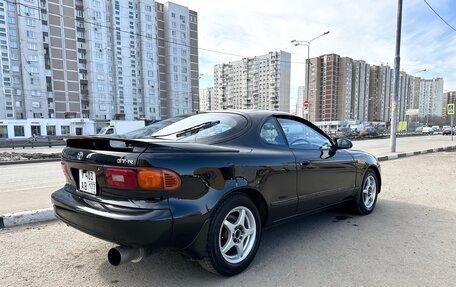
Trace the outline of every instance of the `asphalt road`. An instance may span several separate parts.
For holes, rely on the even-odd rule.
[[[396,150],[397,153],[403,152],[416,151],[449,146],[456,145],[456,139],[452,142],[450,136],[436,135],[427,135],[423,136],[397,137]],[[377,139],[367,140],[353,141],[353,148],[356,149],[365,150],[377,156],[382,156],[392,154],[390,151],[390,138],[386,138],[382,139]]]
[[[49,162],[45,163],[20,164],[16,165],[4,165],[0,166],[0,180],[1,184],[0,191],[0,214],[16,212],[46,208],[51,206],[50,196],[52,192],[64,185],[65,180],[60,166],[60,162]]]
[[[456,167],[456,152],[443,152],[383,162],[382,169],[384,184],[376,210],[369,216],[354,216],[339,210],[332,210],[268,230],[263,234],[262,243],[255,259],[250,268],[240,275],[230,278],[223,278],[204,271],[197,263],[185,261],[177,252],[165,251],[151,256],[139,263],[112,267],[107,263],[106,254],[112,244],[91,237],[58,222],[0,230],[0,286],[231,286],[452,286],[456,280]]]

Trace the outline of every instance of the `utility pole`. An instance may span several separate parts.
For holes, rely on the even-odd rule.
[[[400,49],[401,33],[402,11],[402,0],[398,0],[397,17],[396,43],[395,54],[395,77],[394,94],[392,103],[391,120],[391,129],[390,146],[391,152],[396,152],[396,141],[397,119],[397,106],[399,90],[400,76]]]

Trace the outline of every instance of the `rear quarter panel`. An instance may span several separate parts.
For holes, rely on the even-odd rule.
[[[255,190],[261,193],[271,213],[268,215],[268,219],[283,216],[280,213],[283,208],[269,208],[274,202],[279,207],[296,204],[296,176],[295,171],[296,167],[294,157],[291,152],[274,151],[261,149],[252,149],[239,147],[237,152],[192,152],[170,153],[143,153],[138,160],[138,165],[168,169],[180,174],[182,184],[180,188],[174,191],[170,191],[168,198],[174,221],[173,234],[173,245],[183,247],[190,244],[218,204],[231,193],[239,189],[248,190]]]

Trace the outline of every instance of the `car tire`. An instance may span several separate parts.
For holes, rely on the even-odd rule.
[[[366,215],[371,213],[374,209],[376,205],[377,200],[379,191],[379,180],[376,173],[372,169],[368,169],[365,174],[360,188],[355,197],[352,203],[352,211],[358,214],[362,215]]]
[[[225,200],[214,212],[210,223],[207,241],[207,256],[199,262],[202,267],[208,271],[225,276],[233,276],[243,271],[250,265],[254,258],[259,247],[262,230],[261,218],[257,206],[246,194],[236,193]]]

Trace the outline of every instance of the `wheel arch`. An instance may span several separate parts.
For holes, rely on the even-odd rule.
[[[231,190],[225,193],[217,202],[214,206],[211,211],[211,216],[205,220],[202,227],[199,232],[195,239],[186,247],[181,250],[183,252],[184,256],[192,259],[199,260],[207,256],[206,250],[207,238],[210,222],[213,214],[220,206],[224,201],[230,197],[235,194],[244,194],[250,198],[257,207],[260,214],[262,227],[266,224],[268,216],[268,212],[267,203],[265,199],[261,193],[254,188],[246,186],[242,186]]]
[[[370,165],[366,170],[364,174],[365,175],[368,171],[369,170],[373,170],[377,177],[378,181],[378,186],[379,184],[378,190],[380,191],[378,191],[380,194],[382,182],[380,171],[379,168],[375,165]]]
[[[225,198],[229,197],[230,196],[235,193],[241,193],[246,195],[250,198],[251,198],[257,207],[260,214],[262,226],[264,226],[267,221],[268,215],[268,210],[266,201],[263,195],[257,190],[253,188],[249,187],[240,187],[242,188],[235,189],[228,193]]]

